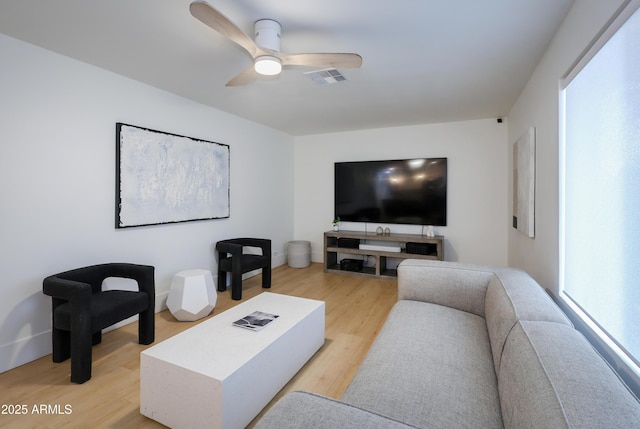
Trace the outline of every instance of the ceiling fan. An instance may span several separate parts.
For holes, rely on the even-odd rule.
[[[193,16],[208,26],[242,47],[252,57],[254,64],[249,68],[241,72],[228,82],[225,86],[238,86],[248,84],[260,75],[278,75],[284,66],[292,65],[322,68],[359,68],[362,62],[361,56],[353,53],[314,53],[288,54],[280,52],[280,39],[281,27],[279,23],[273,20],[267,19],[258,20],[255,24],[255,41],[248,36],[227,18],[205,1],[195,1],[190,4],[190,11]]]

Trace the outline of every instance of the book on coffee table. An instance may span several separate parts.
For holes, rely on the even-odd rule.
[[[259,331],[274,321],[274,320],[280,316],[272,314],[259,311],[254,311],[254,312],[240,319],[233,322],[233,325],[236,326],[255,331]]]

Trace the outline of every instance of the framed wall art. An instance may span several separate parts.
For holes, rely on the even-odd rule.
[[[512,219],[513,227],[528,237],[533,238],[535,235],[535,185],[536,177],[535,173],[536,143],[535,127],[530,127],[515,143],[513,149],[513,215]]]
[[[202,140],[121,123],[116,123],[116,228],[122,228],[212,219],[228,218],[230,214],[230,151],[228,145]]]

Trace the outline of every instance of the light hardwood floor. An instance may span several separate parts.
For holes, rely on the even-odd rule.
[[[50,355],[0,375],[0,401],[2,412],[15,413],[17,407],[26,406],[26,414],[0,414],[0,428],[160,428],[164,426],[139,414],[139,355],[147,346],[137,344],[137,322],[103,334],[103,342],[93,348],[92,379],[80,386],[69,381],[69,361],[58,364],[52,362]],[[282,266],[273,270],[271,292],[321,300],[326,302],[325,344],[274,399],[273,403],[285,393],[294,390],[308,390],[331,397],[339,398],[351,380],[397,298],[397,281],[324,273],[321,264],[312,264],[310,268],[298,269]],[[194,322],[177,322],[167,310],[156,315],[156,343],[172,336],[206,319]],[[260,287],[261,276],[256,276],[244,281],[243,300],[265,291]],[[210,318],[240,302],[230,300],[230,291],[218,293],[217,305]]]

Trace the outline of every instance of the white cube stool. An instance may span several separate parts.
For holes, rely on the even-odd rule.
[[[187,270],[176,273],[173,278],[171,287],[167,301],[167,306],[175,318],[180,321],[194,321],[206,316],[213,310],[217,301],[217,297],[212,276],[210,271],[198,269]]]

